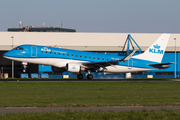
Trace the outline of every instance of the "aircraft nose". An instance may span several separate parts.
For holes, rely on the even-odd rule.
[[[7,52],[2,56],[6,58],[7,57],[8,57],[12,56],[11,52]]]

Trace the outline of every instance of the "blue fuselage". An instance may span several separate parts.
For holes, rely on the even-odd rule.
[[[11,50],[4,54],[4,57],[15,60],[23,62],[33,63],[40,64],[49,65],[58,67],[62,67],[66,66],[67,63],[72,62],[80,63],[89,62],[97,62],[114,61],[119,60],[124,58],[124,56],[118,56],[105,54],[99,53],[89,52],[74,50],[59,48],[49,47],[45,46],[33,45],[21,45]],[[136,59],[132,57],[132,58],[127,61],[123,62],[119,62],[119,65],[115,65],[119,67],[120,66],[127,67],[127,70],[123,71],[126,72],[131,66],[131,71],[133,72],[137,70],[134,69],[134,71],[132,68],[141,68],[143,69],[139,71],[142,71],[151,69],[155,69],[154,67],[150,66],[147,65],[150,64],[155,64],[156,62],[149,61],[138,59]],[[109,66],[107,68],[109,67],[109,72],[115,72],[115,70],[111,71],[111,67],[113,66]],[[121,70],[117,70],[117,72],[121,72]],[[116,67],[114,66],[113,65],[114,68],[113,69]]]

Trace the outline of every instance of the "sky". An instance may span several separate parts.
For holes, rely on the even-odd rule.
[[[44,21],[45,26],[51,26],[60,27],[63,21],[63,28],[69,28],[76,29],[77,33],[78,32],[117,33],[180,33],[180,0],[0,0],[0,31],[7,31],[8,28],[15,28],[19,27],[19,21],[22,21],[24,26],[42,26]]]

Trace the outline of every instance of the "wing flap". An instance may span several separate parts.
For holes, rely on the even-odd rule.
[[[129,60],[133,55],[133,54],[137,51],[135,50],[128,55],[122,59],[118,60],[111,61],[97,62],[90,62],[82,63],[83,66],[85,66],[89,68],[95,68],[96,69],[102,67],[110,66],[114,65],[118,65],[119,63],[120,62]]]

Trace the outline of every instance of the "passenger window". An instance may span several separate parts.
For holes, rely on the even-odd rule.
[[[60,56],[60,53],[59,54]]]
[[[69,56],[69,54],[66,55]]]
[[[91,57],[88,58],[91,59]]]
[[[76,56],[77,58],[77,55]]]
[[[87,58],[87,56],[84,57]]]
[[[80,57],[82,57],[81,55]]]
[[[108,62],[108,59],[107,60]]]
[[[53,53],[56,54],[56,52]]]
[[[46,52],[47,54],[47,51]]]
[[[104,60],[104,58],[101,59]]]
[[[95,57],[92,58],[95,59]]]
[[[99,61],[99,58],[98,59]]]
[[[52,52],[49,53],[52,54]]]
[[[64,52],[63,55],[65,55]]]
[[[70,55],[73,56],[73,55],[74,54]]]
[[[44,52],[42,51],[41,51],[42,53]]]

